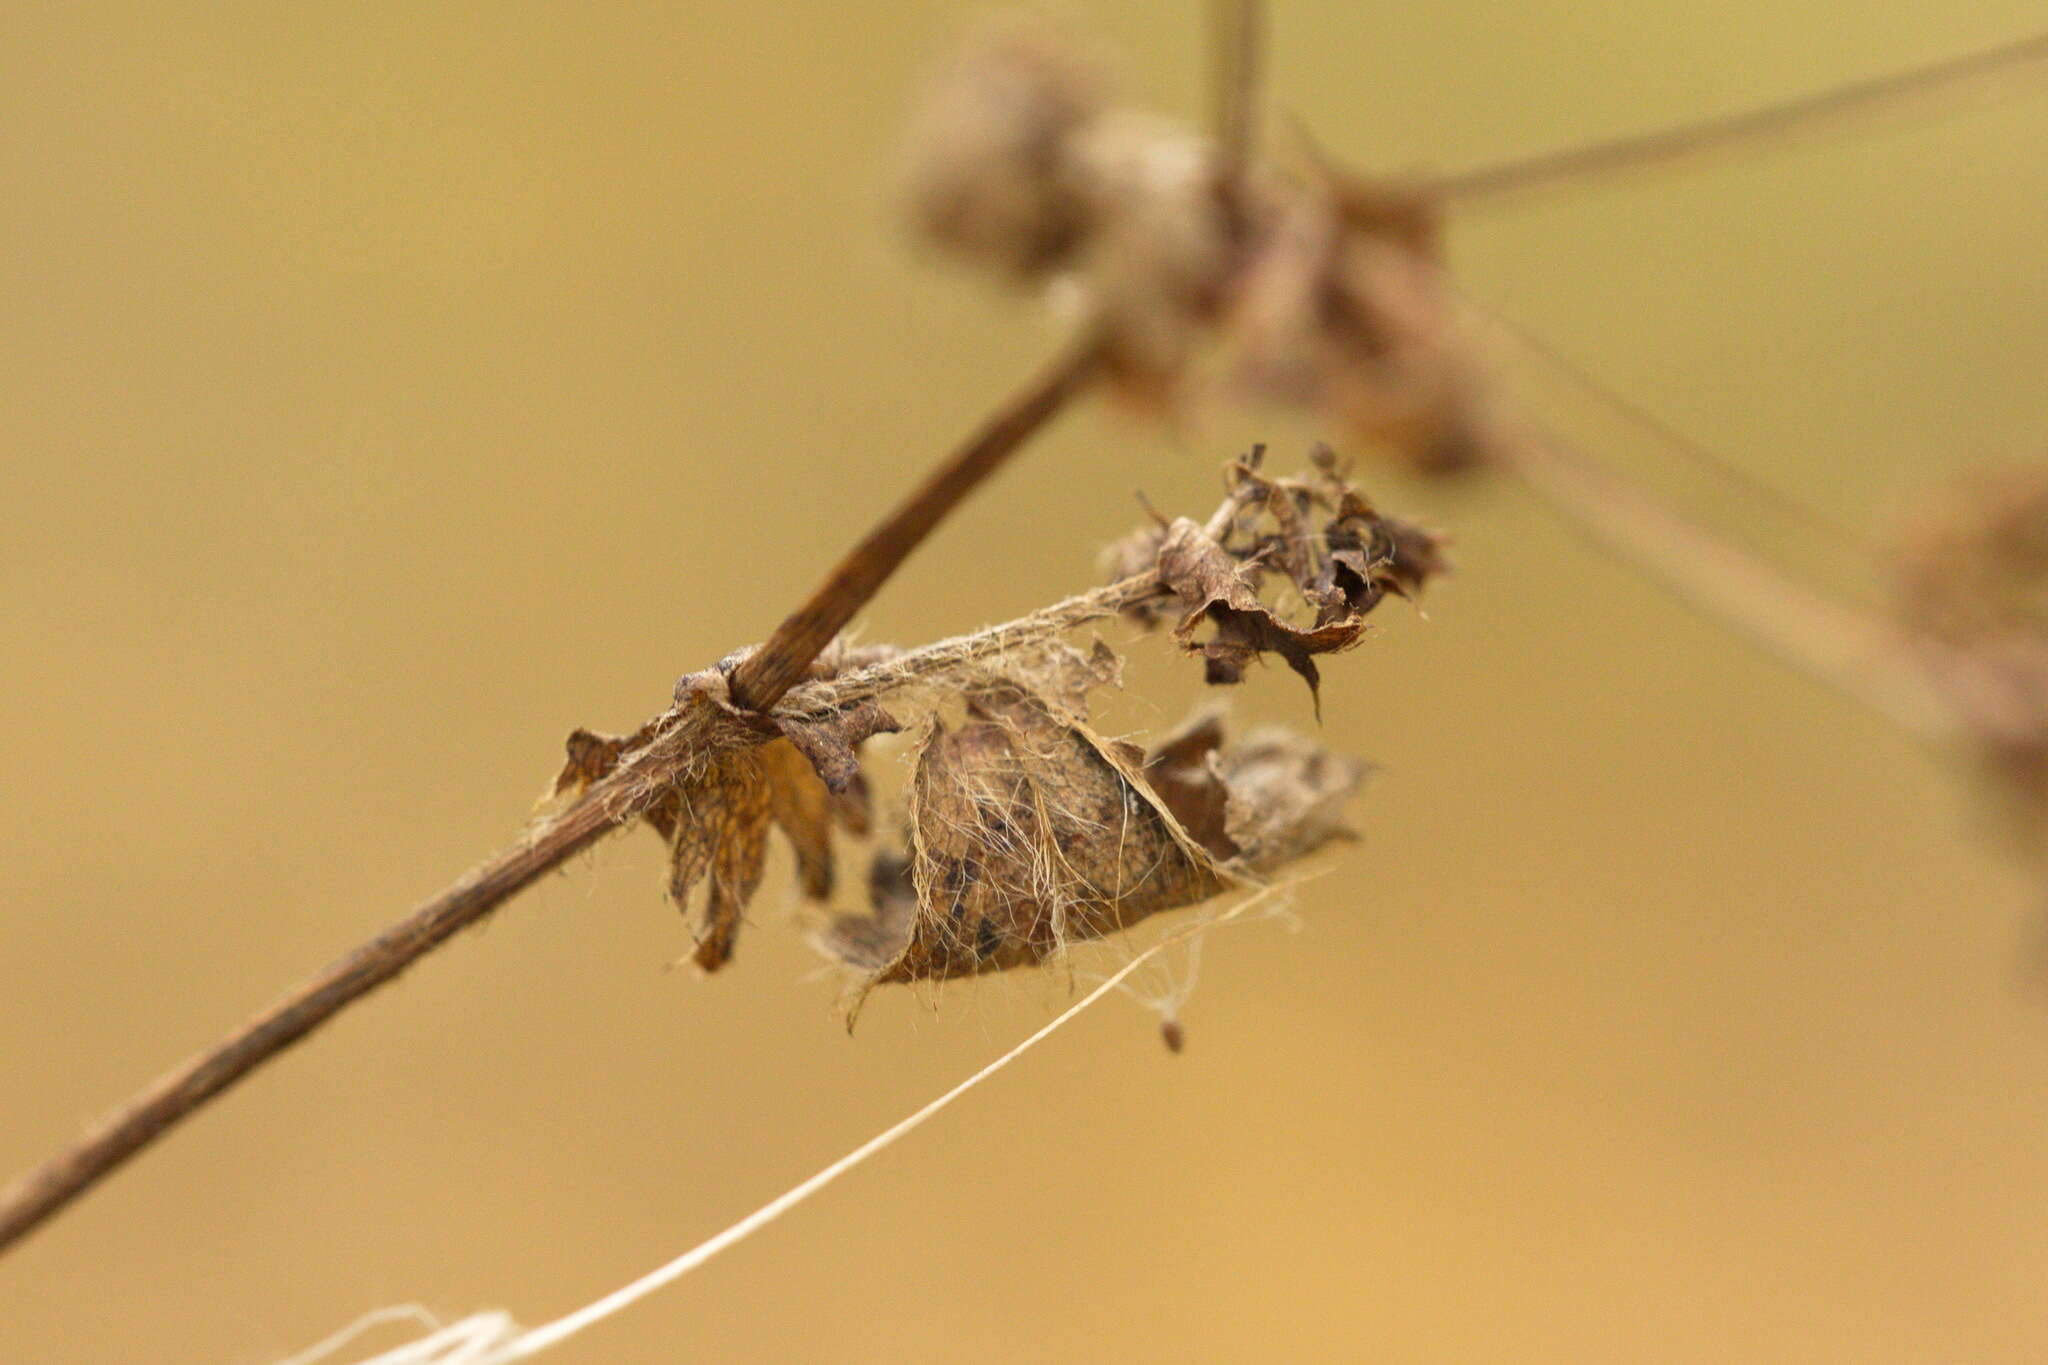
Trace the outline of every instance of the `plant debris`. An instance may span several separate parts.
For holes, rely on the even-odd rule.
[[[1410,598],[1448,567],[1440,537],[1418,526],[1381,516],[1353,486],[1328,447],[1316,448],[1311,478],[1270,478],[1262,472],[1263,446],[1227,467],[1229,494],[1220,530],[1184,518],[1140,531],[1111,550],[1112,565],[1124,570],[1148,561],[1179,612],[1172,634],[1181,648],[1204,659],[1206,682],[1224,686],[1240,682],[1249,663],[1265,653],[1276,654],[1304,679],[1320,706],[1317,656],[1352,648],[1363,638],[1368,614],[1389,594]],[[1298,625],[1262,599],[1261,588],[1276,575],[1305,608],[1309,619]],[[1155,622],[1165,614],[1165,604],[1147,603],[1142,615]]]
[[[1317,656],[1353,647],[1363,635],[1366,616],[1389,595],[1411,596],[1445,568],[1440,542],[1427,530],[1378,515],[1328,449],[1318,449],[1305,476],[1270,477],[1260,448],[1226,467],[1226,500],[1208,522],[1159,520],[1117,546],[1118,583],[1060,609],[921,650],[832,650],[782,705],[764,715],[734,706],[727,683],[744,652],[678,682],[675,710],[626,737],[575,731],[554,790],[578,795],[685,725],[714,727],[723,738],[642,812],[671,848],[670,898],[697,917],[695,962],[714,971],[730,959],[740,924],[762,880],[771,828],[791,845],[803,894],[823,902],[835,893],[834,831],[865,837],[873,825],[861,747],[910,714],[915,737],[900,841],[871,854],[867,914],[834,916],[818,936],[823,951],[879,983],[941,980],[1051,961],[1071,943],[1109,936],[1159,912],[1196,904],[1350,835],[1341,814],[1367,767],[1286,731],[1261,731],[1229,744],[1219,716],[1206,712],[1150,750],[1099,734],[1087,722],[1090,692],[1121,682],[1121,659],[1099,639],[1084,651],[1061,638],[1072,625],[1129,607],[1203,661],[1210,684],[1237,683],[1260,656],[1275,654],[1317,689]]]
[[[868,794],[856,751],[867,738],[900,729],[894,718],[874,701],[858,702],[827,720],[763,717],[737,710],[725,698],[725,680],[735,660],[729,658],[717,668],[686,676],[677,686],[678,709],[713,708],[726,720],[773,734],[762,743],[720,754],[676,784],[642,814],[671,847],[670,897],[687,912],[692,892],[701,881],[707,888],[693,961],[709,972],[729,961],[740,922],[763,876],[769,827],[780,828],[794,851],[802,893],[818,901],[830,897],[835,882],[831,832],[834,824],[858,836],[870,831]],[[652,739],[661,723],[657,721],[624,738],[578,729],[567,740],[568,762],[554,783],[555,794],[578,794]],[[844,661],[835,659],[813,673],[828,677]]]
[[[954,728],[932,719],[917,743],[907,821],[907,852],[879,854],[871,881],[871,914],[835,918],[818,940],[825,953],[870,974],[864,985],[941,980],[1048,962],[1074,942],[1106,937],[1160,912],[1197,904],[1233,886],[1254,885],[1264,874],[1350,833],[1340,811],[1366,774],[1366,766],[1285,731],[1261,731],[1243,746],[1226,746],[1219,719],[1208,715],[1151,751],[1096,734],[1081,716],[1051,702],[1024,677],[991,675],[965,690],[966,722]]]

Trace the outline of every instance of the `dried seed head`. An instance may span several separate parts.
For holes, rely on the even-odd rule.
[[[1440,262],[1417,243],[1428,238],[1412,221],[1350,212],[1334,189],[1299,188],[1282,204],[1246,262],[1224,332],[1238,386],[1247,396],[1316,412],[1336,430],[1394,452],[1423,472],[1451,472],[1471,466],[1478,459],[1473,426],[1475,383],[1454,330]]]
[[[981,48],[941,85],[916,125],[911,216],[927,240],[1014,279],[1038,285],[1057,275],[1083,301],[1106,340],[1108,368],[1120,391],[1148,406],[1168,407],[1200,398],[1204,353],[1218,351],[1229,395],[1308,410],[1348,437],[1370,441],[1423,471],[1444,472],[1474,465],[1485,445],[1476,378],[1455,330],[1442,275],[1437,205],[1421,191],[1401,184],[1367,182],[1319,167],[1294,180],[1257,165],[1244,168],[1223,193],[1223,160],[1211,141],[1157,118],[1107,103],[1079,67],[1040,43],[1011,43]]]
[[[1901,610],[1915,630],[1964,644],[2009,637],[2048,637],[2048,466],[2026,466],[1976,473],[1921,509],[1902,537],[1898,558]]]
[[[2048,855],[2048,466],[2026,466],[1975,476],[1922,509],[1903,537],[1896,557],[1899,617],[1910,641],[1917,642],[1926,671],[1974,737],[2016,831],[2026,844]]]
[[[1225,301],[1235,257],[1232,222],[1216,192],[1217,167],[1213,145],[1187,130],[1146,114],[1119,110],[1100,118],[1077,136],[1072,150],[1076,178],[1089,202],[1088,233],[1078,281],[1108,339],[1111,373],[1125,397],[1150,406],[1174,401]]]
[[[1033,280],[1065,267],[1086,236],[1093,209],[1075,175],[1072,150],[1077,136],[1102,112],[1105,102],[1097,75],[1061,47],[1039,36],[1013,32],[986,40],[939,74],[928,94],[909,141],[906,191],[912,224],[923,238],[944,250],[1016,278]]]

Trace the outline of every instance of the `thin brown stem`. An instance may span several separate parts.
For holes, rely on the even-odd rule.
[[[770,638],[739,665],[731,678],[731,695],[738,706],[766,712],[803,677],[813,661],[933,529],[964,497],[995,471],[1100,372],[1105,347],[1092,330],[1080,338],[994,412],[924,482],[845,556],[813,594],[783,621]]]
[[[1234,204],[1241,196],[1241,181],[1254,155],[1257,143],[1258,101],[1264,28],[1263,5],[1257,0],[1211,0],[1213,99],[1218,185]]]
[[[1628,428],[1632,428],[1654,446],[1697,468],[1812,533],[1863,568],[1876,561],[1877,547],[1845,524],[1682,431],[1521,326],[1461,292],[1468,309],[1493,334]]]
[[[1696,524],[1546,432],[1497,433],[1489,445],[1497,461],[1572,524],[1701,613],[1817,679],[1866,704],[1921,739],[1946,744],[1961,737],[1953,715],[1910,664],[1900,634],[1885,621],[1819,593]]]
[[[1977,85],[2022,74],[2029,68],[2048,63],[2048,32],[1940,62],[1842,85],[1821,92],[1749,110],[1648,133],[1600,141],[1510,161],[1437,179],[1428,188],[1446,202],[1463,204],[1567,186],[1608,175],[1640,171],[1798,131],[1816,130],[1864,115],[1900,110],[1909,102],[1958,94]]]
[[[462,929],[476,923],[518,891],[596,841],[637,810],[613,803],[614,792],[596,790],[535,831],[527,841],[498,855],[397,923],[301,984],[219,1043],[166,1073],[52,1159],[0,1195],[0,1250],[8,1247],[249,1072],[303,1038],[352,1003],[397,975]]]
[[[679,775],[725,748],[748,741],[743,730],[716,730],[670,713],[662,719],[665,728],[643,751],[527,836],[280,999],[215,1045],[165,1074],[39,1168],[0,1195],[0,1250],[5,1250],[229,1087],[542,877],[646,809]],[[1092,333],[1076,342],[1002,406],[836,568],[819,590],[734,672],[732,694],[759,711],[773,707],[805,673],[818,654],[945,515],[1081,390],[1098,368],[1103,348]],[[1104,602],[1122,600],[1105,590]]]

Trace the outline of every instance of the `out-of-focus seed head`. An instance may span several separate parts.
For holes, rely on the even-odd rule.
[[[2033,465],[1976,475],[1920,508],[1901,539],[1895,558],[1898,616],[1907,637],[1918,649],[1930,679],[1950,703],[1966,731],[1973,736],[2015,833],[2039,854],[2048,858],[2048,465]]]
[[[987,37],[935,77],[909,136],[906,188],[911,220],[920,237],[943,250],[1017,279],[1036,279],[1065,267],[1089,233],[1093,205],[1074,174],[1073,151],[1078,136],[1100,116],[1106,105],[1101,79],[1088,65],[1043,35],[1015,30]]]
[[[1219,388],[1228,397],[1308,411],[1342,437],[1373,444],[1425,473],[1474,466],[1485,444],[1474,375],[1454,328],[1441,270],[1436,204],[1421,192],[1317,169],[1290,179],[1257,162],[1227,173],[1214,142],[1187,129],[1104,100],[1099,82],[1044,41],[1009,39],[979,47],[938,84],[912,139],[911,213],[926,240],[1010,279],[1036,285],[1057,281],[1103,335],[1108,374],[1119,394],[1150,410],[1172,412]]]

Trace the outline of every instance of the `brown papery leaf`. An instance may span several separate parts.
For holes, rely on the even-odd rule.
[[[1155,563],[1159,582],[1177,598],[1182,611],[1173,633],[1179,645],[1205,660],[1207,682],[1222,686],[1241,681],[1246,667],[1262,654],[1278,654],[1318,695],[1320,676],[1314,657],[1352,647],[1363,637],[1366,616],[1389,592],[1408,597],[1446,567],[1438,538],[1421,528],[1382,517],[1346,480],[1333,455],[1319,449],[1314,477],[1273,479],[1259,471],[1260,450],[1231,468],[1237,510],[1219,536],[1185,517],[1170,524],[1159,537]],[[1277,576],[1313,614],[1313,620],[1295,625],[1261,595],[1266,580]],[[1135,537],[1121,553],[1129,556]]]
[[[1098,736],[1083,723],[1015,682],[989,682],[970,693],[969,719],[954,729],[933,720],[918,746],[910,793],[909,905],[900,872],[879,879],[874,917],[843,917],[826,934],[828,952],[874,972],[869,983],[949,978],[1043,962],[1072,941],[1103,937],[1160,911],[1208,899],[1235,881],[1179,824],[1136,771],[1142,754]]]
[[[920,741],[911,788],[908,855],[882,854],[871,877],[872,914],[837,918],[819,942],[827,954],[870,973],[864,989],[883,983],[940,980],[1047,962],[1072,943],[1114,934],[1154,914],[1199,903],[1344,836],[1338,811],[1364,774],[1364,765],[1333,755],[1308,740],[1275,732],[1238,749],[1224,744],[1220,719],[1206,715],[1147,754],[1134,746],[1102,738],[1075,715],[1015,681],[994,680],[969,692],[968,721],[954,729],[933,722]]]
[[[714,707],[735,723],[776,733],[776,737],[723,755],[679,783],[646,810],[643,817],[671,846],[670,896],[685,912],[699,883],[706,886],[694,960],[708,972],[730,960],[740,923],[763,875],[769,827],[779,827],[793,848],[801,890],[812,899],[827,899],[834,886],[833,825],[864,836],[869,826],[867,789],[859,768],[858,748],[868,737],[900,728],[888,712],[870,700],[831,717],[760,717],[735,711],[723,697],[723,673],[715,669],[686,677],[677,689],[678,708]],[[567,763],[554,784],[557,795],[579,795],[654,737],[656,724],[620,738],[579,729],[567,740]]]

